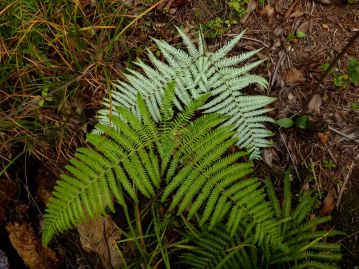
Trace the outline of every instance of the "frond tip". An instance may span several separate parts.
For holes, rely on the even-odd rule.
[[[161,121],[161,114],[162,94],[169,82],[174,81],[176,85],[174,104],[180,110],[201,94],[210,93],[213,97],[200,109],[204,113],[216,112],[230,117],[224,125],[231,125],[236,132],[237,144],[249,151],[251,159],[260,159],[260,149],[272,145],[267,139],[271,134],[265,127],[263,123],[272,121],[272,119],[263,115],[270,109],[263,108],[273,102],[274,98],[263,96],[248,96],[243,93],[242,89],[253,84],[265,87],[269,86],[267,80],[260,76],[249,74],[250,71],[262,63],[262,61],[246,62],[260,50],[251,51],[229,57],[229,53],[241,39],[245,32],[242,32],[227,44],[214,52],[207,51],[201,33],[198,48],[194,43],[182,30],[178,29],[179,34],[182,38],[186,49],[179,49],[162,40],[154,40],[166,62],[159,61],[149,50],[148,55],[152,65],[148,65],[140,60],[136,63],[143,71],[128,70],[126,77],[127,82],[119,81],[115,83],[111,101],[107,98],[104,103],[106,108],[99,111],[99,121],[106,125],[110,124],[107,115],[117,113],[114,107],[123,106],[138,112],[136,97],[138,93],[142,95],[155,121]],[[110,114],[110,108],[114,109]]]

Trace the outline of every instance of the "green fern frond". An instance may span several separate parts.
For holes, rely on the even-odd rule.
[[[308,268],[307,266],[311,264],[314,268],[338,268],[329,263],[339,261],[341,257],[340,252],[340,245],[335,243],[328,243],[324,241],[326,238],[343,234],[334,230],[328,231],[317,231],[318,226],[331,220],[331,216],[321,217],[315,217],[309,220],[307,219],[310,215],[317,197],[311,192],[306,192],[300,196],[298,205],[292,211],[292,200],[290,188],[290,169],[285,173],[284,184],[284,196],[282,214],[284,219],[288,219],[282,226],[283,242],[290,248],[290,253],[277,253],[271,256],[270,264],[281,264],[289,262],[296,264],[296,268]],[[271,193],[270,182],[265,183]],[[275,206],[278,207],[277,201]]]
[[[167,62],[161,62],[149,51],[148,56],[152,64],[152,67],[140,60],[136,63],[143,71],[128,70],[126,77],[127,82],[118,81],[114,85],[116,89],[112,93],[112,100],[106,99],[104,104],[106,108],[99,111],[99,121],[106,125],[112,124],[106,115],[118,113],[114,108],[110,113],[110,108],[121,106],[126,107],[139,116],[136,98],[138,94],[141,94],[153,118],[158,123],[161,119],[162,94],[169,82],[174,81],[176,85],[174,104],[180,111],[193,100],[198,98],[201,94],[210,93],[214,98],[205,104],[200,109],[204,113],[216,112],[229,117],[224,124],[231,127],[236,132],[235,136],[240,147],[245,148],[249,151],[251,159],[260,159],[260,149],[271,145],[267,138],[273,134],[265,128],[264,123],[273,121],[270,117],[262,116],[271,109],[262,108],[274,101],[274,98],[263,96],[247,96],[240,91],[253,83],[267,88],[268,83],[263,77],[247,73],[263,62],[257,61],[238,66],[254,56],[260,50],[252,51],[231,57],[227,56],[244,34],[243,32],[237,36],[226,45],[214,53],[208,52],[205,47],[202,32],[200,35],[198,48],[182,30],[178,29],[179,34],[183,40],[186,50],[176,48],[164,41],[153,39]]]
[[[170,82],[164,95],[163,107],[160,111],[162,118],[160,122],[156,123],[153,115],[145,100],[139,95],[137,99],[138,114],[123,107],[116,108],[117,115],[109,115],[112,125],[99,124],[97,128],[102,131],[102,135],[91,133],[87,138],[93,148],[79,148],[74,159],[70,161],[71,165],[66,166],[68,173],[62,176],[63,181],[59,181],[47,210],[43,234],[43,241],[45,246],[54,235],[76,225],[90,217],[95,218],[106,213],[106,207],[114,211],[113,197],[126,209],[125,195],[136,202],[140,200],[139,195],[149,198],[156,196],[163,180],[167,183],[162,196],[162,203],[170,198],[169,212],[176,209],[178,215],[183,214],[190,207],[189,218],[196,214],[204,212],[201,222],[204,224],[208,222],[213,227],[228,216],[232,216],[234,211],[253,223],[253,242],[264,244],[264,235],[269,238],[265,243],[273,246],[280,244],[281,240],[271,213],[268,209],[268,203],[262,203],[263,197],[262,190],[258,188],[257,180],[244,179],[252,170],[253,163],[237,163],[247,153],[241,152],[228,154],[228,149],[236,143],[230,126],[222,126],[227,117],[216,114],[205,114],[193,120],[195,113],[209,98],[209,93],[200,96],[174,115],[172,101],[176,85]],[[227,227],[233,231],[237,229],[240,219],[227,222],[232,225]]]
[[[208,228],[204,228],[200,235],[196,236],[189,236],[196,248],[190,253],[183,255],[182,259],[187,268],[198,268],[202,269],[215,268],[226,268],[230,269],[235,268],[243,268],[248,269],[253,268],[257,268],[258,261],[258,257],[256,254],[255,246],[243,242],[242,238],[240,236],[236,235],[232,237],[224,230],[220,226],[216,226],[209,231]]]
[[[112,196],[125,207],[124,190],[133,200],[138,201],[137,190],[147,198],[155,196],[155,191],[159,186],[161,180],[157,156],[153,150],[159,137],[157,128],[146,107],[139,97],[138,104],[142,118],[138,119],[126,109],[119,109],[120,117],[112,115],[113,126],[100,125],[97,127],[105,133],[103,135],[89,134],[88,139],[94,149],[84,148],[79,148],[74,159],[70,160],[71,165],[66,166],[68,173],[61,176],[62,180],[58,182],[45,214],[43,236],[43,242],[46,246],[50,239],[56,234],[77,225],[89,217],[95,218],[106,213],[104,208],[108,207],[114,211]]]
[[[262,243],[270,239],[266,233],[262,235],[262,241],[258,239],[255,228],[260,229],[262,225],[256,225],[253,219],[249,219],[247,214],[232,212],[229,220],[233,222],[239,219],[240,223],[233,233],[227,229],[223,229],[220,223],[211,228],[206,225],[202,225],[202,231],[197,233],[191,232],[190,237],[191,241],[196,248],[183,256],[183,262],[193,268],[267,268],[274,265],[280,268],[285,264],[291,268],[339,268],[335,265],[340,259],[340,244],[327,242],[328,238],[343,234],[334,230],[327,231],[317,230],[318,226],[329,221],[330,217],[315,218],[308,220],[311,213],[306,202],[307,199],[315,199],[311,193],[304,195],[293,212],[287,208],[292,202],[288,192],[290,188],[290,175],[289,170],[286,174],[284,191],[285,195],[283,205],[279,202],[272,183],[268,178],[265,183],[270,204],[276,213],[277,222],[269,223],[265,225],[275,225],[283,236],[283,244],[286,248],[278,248]],[[257,194],[256,190],[262,189],[258,180],[253,179],[243,180],[241,184],[247,188],[251,188],[256,195],[262,195],[260,199],[263,203],[267,203],[263,194]],[[257,219],[266,218],[266,212],[272,212],[267,209],[267,205],[263,205],[261,215],[258,210]],[[233,190],[237,195],[244,204],[247,197],[242,197],[245,191],[235,190],[236,185]],[[248,200],[255,199],[248,190],[247,189]],[[235,253],[230,252],[236,249],[235,244],[242,250]],[[306,217],[297,218],[297,212]],[[311,210],[314,204],[310,203]],[[217,196],[214,200],[218,200]],[[253,208],[253,205],[248,207]]]
[[[252,234],[252,242],[261,245],[267,244],[273,247],[286,248],[281,243],[280,231],[273,216],[269,203],[264,200],[264,192],[257,179],[244,179],[252,170],[252,163],[237,163],[238,158],[244,154],[240,152],[221,157],[235,142],[231,137],[233,133],[226,126],[210,131],[201,138],[200,142],[193,145],[186,140],[190,145],[181,149],[172,160],[175,164],[171,164],[170,167],[176,167],[180,159],[183,167],[175,175],[169,170],[171,175],[166,177],[168,184],[162,195],[162,202],[166,201],[170,195],[173,195],[169,210],[177,209],[177,215],[181,214],[188,208],[190,218],[203,210],[200,222],[203,226],[208,220],[211,228],[223,220],[228,212],[228,222],[227,227],[234,235],[245,218],[251,225],[247,233]],[[194,137],[204,129],[196,128],[197,123],[201,124],[202,118],[193,122],[191,130],[187,130],[189,137]]]

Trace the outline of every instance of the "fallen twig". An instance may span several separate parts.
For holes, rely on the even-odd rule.
[[[359,140],[355,139],[344,133],[334,128],[329,126],[328,129],[348,139],[357,143],[359,143]]]
[[[336,204],[337,209],[339,205],[340,204],[341,198],[343,194],[345,187],[347,184],[354,165],[354,161],[353,161],[349,169],[349,171],[340,190],[338,198]]]

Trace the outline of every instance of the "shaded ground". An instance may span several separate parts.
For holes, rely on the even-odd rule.
[[[287,167],[292,166],[297,192],[303,188],[314,188],[318,190],[323,204],[318,204],[317,214],[332,214],[335,228],[346,232],[347,236],[342,240],[344,252],[343,268],[359,265],[359,197],[359,109],[359,96],[358,85],[349,82],[345,87],[336,87],[333,82],[334,74],[330,74],[321,85],[320,94],[308,108],[309,99],[323,70],[321,65],[329,62],[336,56],[359,27],[359,4],[347,5],[343,4],[323,5],[313,1],[270,1],[270,6],[257,6],[242,23],[216,28],[208,27],[208,22],[217,18],[228,20],[231,15],[226,1],[199,0],[195,1],[175,1],[166,13],[156,10],[139,20],[128,31],[124,39],[120,39],[112,57],[99,66],[110,63],[109,74],[105,75],[97,68],[78,75],[74,93],[60,100],[60,106],[29,107],[15,119],[28,120],[36,117],[43,126],[51,126],[58,134],[53,136],[42,129],[38,130],[14,127],[1,131],[2,142],[0,152],[4,168],[0,180],[0,236],[1,248],[8,256],[14,269],[25,266],[9,242],[9,229],[16,223],[28,223],[34,230],[33,235],[39,237],[42,213],[52,187],[63,166],[72,155],[76,147],[84,144],[84,136],[93,126],[95,112],[107,90],[109,83],[105,76],[111,76],[111,80],[120,78],[124,67],[132,65],[130,60],[144,55],[144,47],[157,51],[147,36],[155,36],[175,44],[180,42],[172,25],[179,25],[195,34],[198,23],[203,23],[206,37],[215,32],[218,37],[207,40],[211,50],[217,48],[232,36],[246,29],[246,36],[233,53],[249,49],[264,48],[257,56],[267,61],[256,72],[266,77],[270,82],[269,90],[248,89],[248,94],[265,94],[278,98],[271,116],[277,119],[287,117],[295,119],[303,115],[307,116],[310,122],[308,127],[304,129],[294,127],[287,129],[270,127],[275,134],[272,148],[263,151],[263,161],[256,164],[260,175],[283,173]],[[101,260],[98,256],[83,251],[77,233],[71,232],[55,241],[56,254],[50,253],[40,254],[45,257],[42,264],[61,264],[65,268],[100,268]],[[359,58],[359,39],[336,64],[337,74],[346,74],[349,57]],[[7,85],[3,83],[2,96],[2,108],[8,115],[12,109],[8,102],[14,95],[7,92]],[[132,3],[134,9],[128,9],[127,13],[135,16],[152,5],[128,1]],[[89,17],[95,15],[95,7],[90,2],[80,1]],[[28,132],[34,134],[9,144],[9,137],[26,136]],[[10,159],[14,165],[6,167]],[[296,36],[298,32],[305,33],[300,37]],[[32,246],[40,252],[40,246]]]

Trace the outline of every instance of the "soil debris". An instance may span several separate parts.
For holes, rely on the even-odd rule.
[[[4,176],[0,178],[0,223],[5,221],[7,216],[6,212],[7,212],[6,208],[7,208],[15,194],[16,194],[17,189],[17,185],[9,178],[5,176]]]
[[[240,22],[241,24],[245,24],[248,19],[253,11],[255,11],[257,7],[257,2],[254,0],[252,0],[248,3],[247,8],[247,12],[240,20]]]
[[[323,201],[322,207],[320,212],[320,216],[323,216],[328,214],[332,212],[335,207],[335,200],[334,191],[332,190],[330,190],[327,194]]]
[[[294,68],[294,67],[290,69],[285,71],[283,75],[283,78],[285,82],[289,84],[300,83],[304,82],[305,80],[303,73],[296,68]]]
[[[315,111],[319,111],[321,107],[323,100],[322,96],[319,94],[315,94],[311,99],[308,105],[307,112],[310,113]]]
[[[106,217],[101,217],[96,220],[83,223],[78,228],[80,239],[81,245],[84,250],[88,252],[94,252],[98,253],[101,259],[103,265],[105,269],[118,268],[121,264],[120,254],[119,256],[116,243],[120,238],[120,234],[116,225],[109,216],[104,216]]]
[[[34,229],[30,223],[8,223],[6,227],[11,243],[16,250],[19,255],[23,260],[26,266],[31,269],[55,269],[60,267],[60,261],[56,254],[54,250],[47,248],[42,247],[37,235],[35,233]]]
[[[303,11],[297,10],[293,12],[289,17],[290,18],[297,18],[303,16],[305,13]]]

